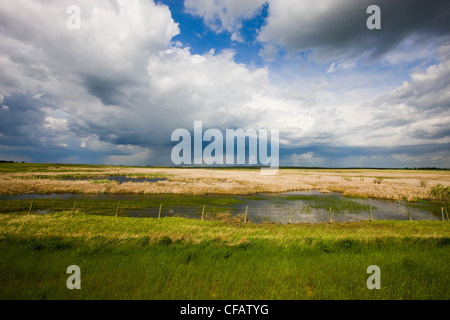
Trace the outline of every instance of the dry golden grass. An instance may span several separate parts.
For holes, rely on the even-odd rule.
[[[42,172],[4,173],[0,174],[0,194],[39,193],[112,193],[123,194],[127,193],[160,194],[250,194],[262,192],[278,192],[312,190],[317,190],[323,192],[341,192],[345,195],[391,199],[403,199],[414,200],[418,198],[428,198],[428,194],[431,188],[437,184],[450,185],[450,171],[382,170],[360,169],[356,170],[344,169],[339,170],[303,169],[280,169],[277,175],[269,176],[260,175],[260,170],[250,169],[156,168],[103,167],[96,169],[96,174],[156,174],[168,177],[168,181],[148,182],[130,182],[119,184],[114,182],[104,183],[93,183],[89,181],[68,181],[51,179],[65,173],[64,168],[56,172]],[[70,167],[70,173],[85,174],[93,174],[81,166],[78,168]],[[382,178],[381,183],[376,183],[376,178]],[[32,179],[35,175],[40,175],[40,179]]]

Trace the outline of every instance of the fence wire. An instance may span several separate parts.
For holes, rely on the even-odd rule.
[[[372,220],[428,220],[421,217],[416,216],[408,209],[404,208],[394,213],[381,213],[377,211],[372,212],[366,211],[362,212],[340,213],[322,209],[304,213],[301,208],[277,206],[250,206],[243,204],[230,206],[210,205],[173,205],[168,202],[155,203],[155,201],[137,202],[130,200],[121,201],[90,199],[41,199],[0,200],[0,214],[43,214],[64,213],[76,215],[80,213],[84,214],[140,218],[145,217],[153,218],[176,217],[209,220],[228,220],[259,223],[295,223],[338,222]],[[443,207],[442,220],[449,221],[447,210]],[[440,220],[438,216],[431,220]]]

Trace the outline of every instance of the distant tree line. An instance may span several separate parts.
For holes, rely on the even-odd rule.
[[[405,167],[405,170],[448,170],[447,168],[443,168],[431,167],[417,167],[411,168]]]
[[[0,160],[0,163],[20,163],[18,162],[5,160]],[[22,163],[25,163],[25,161],[21,161],[23,162],[19,162]]]

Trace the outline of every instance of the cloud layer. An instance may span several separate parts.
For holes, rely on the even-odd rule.
[[[337,1],[330,0],[310,1],[297,1],[271,0],[269,8],[269,15],[265,24],[259,34],[258,39],[267,46],[274,46],[285,49],[291,55],[312,51],[312,55],[317,59],[330,61],[337,59],[362,59],[366,61],[372,61],[380,58],[407,42],[409,48],[423,46],[427,41],[442,37],[448,37],[450,32],[449,12],[450,8],[449,4],[444,1],[437,0],[423,1],[419,0],[401,1],[378,0],[374,1],[347,0]],[[381,11],[381,30],[369,30],[366,26],[366,21],[370,15],[366,11],[369,5],[378,5]]]
[[[174,21],[169,6],[148,0],[76,1],[81,10],[81,29],[68,30],[66,9],[73,1],[4,0],[0,9],[0,158],[31,161],[127,164],[170,164],[171,132],[178,128],[192,129],[194,120],[201,120],[205,128],[276,128],[280,130],[281,165],[366,166],[449,166],[450,75],[449,6],[443,1],[432,1],[434,5],[423,7],[423,1],[411,1],[407,7],[402,2],[376,1],[382,9],[382,30],[370,31],[365,28],[367,1],[203,1],[185,0],[185,14],[201,17],[205,26],[218,34],[225,33],[239,43],[244,23],[260,13],[262,6],[267,5],[267,18],[261,29],[255,31],[256,45],[268,60],[265,66],[247,65],[235,61],[236,48],[195,54],[184,43],[178,22]]]

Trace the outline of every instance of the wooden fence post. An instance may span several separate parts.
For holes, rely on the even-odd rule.
[[[289,208],[289,224],[291,224],[291,208]]]
[[[247,205],[246,208],[244,218],[244,223],[248,222],[247,221],[248,207]]]
[[[34,202],[34,200],[32,200],[28,213],[29,216],[30,214],[31,213]]]
[[[160,218],[162,206],[162,204],[161,202],[159,209],[158,216],[158,220]]]
[[[205,206],[204,204],[202,208],[202,213],[201,220],[203,221],[204,220],[204,216]]]
[[[371,206],[369,206],[370,212],[370,221],[373,221],[372,210]]]
[[[408,205],[407,208],[409,216],[410,221],[414,221],[412,219],[412,215],[409,207]]]
[[[329,210],[329,222],[332,223],[332,207],[330,207]]]

